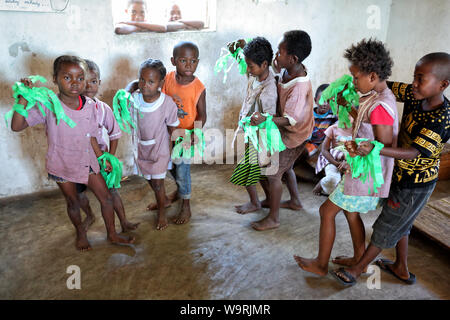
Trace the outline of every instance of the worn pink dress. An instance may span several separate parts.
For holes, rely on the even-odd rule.
[[[133,98],[139,106],[139,113],[135,108],[132,113],[137,124],[137,129],[133,133],[133,138],[135,150],[134,155],[137,172],[142,175],[147,179],[164,179],[168,166],[170,158],[170,138],[167,126],[176,127],[180,124],[177,115],[178,108],[172,98],[162,93],[158,99],[152,103],[146,103],[140,93],[134,93]]]
[[[29,110],[29,114],[26,120],[29,126],[34,126],[38,124],[45,123],[46,129],[48,148],[46,159],[46,168],[49,174],[59,177],[71,182],[84,184],[88,183],[90,167],[94,173],[98,173],[100,169],[96,156],[91,145],[90,137],[98,135],[98,109],[95,107],[96,103],[91,99],[86,96],[86,102],[81,110],[74,110],[68,107],[61,101],[62,106],[66,115],[76,123],[76,127],[70,128],[62,119],[57,126],[55,114],[44,107],[46,116],[44,117],[38,108],[35,107]]]

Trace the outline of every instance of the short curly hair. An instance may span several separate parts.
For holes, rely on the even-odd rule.
[[[371,38],[369,39],[364,39],[349,48],[345,50],[344,57],[349,60],[352,64],[356,66],[364,73],[368,74],[374,71],[382,81],[388,79],[392,72],[393,61],[388,50],[382,42]]]
[[[304,31],[300,30],[292,30],[284,33],[284,40],[286,44],[287,52],[288,54],[297,56],[300,63],[304,61],[310,54],[312,49],[311,39],[308,33]]]
[[[77,56],[69,55],[63,55],[56,58],[53,64],[53,76],[56,77],[61,68],[62,64],[67,63],[73,64],[77,64],[84,72],[85,76],[86,76],[89,69],[89,68],[85,60]]]
[[[273,57],[273,51],[271,45],[269,41],[263,37],[257,37],[245,45],[244,50],[243,48],[245,57],[249,59],[255,63],[260,67],[264,61],[267,61],[269,67],[271,65]]]
[[[88,59],[83,59],[86,61],[89,71],[96,73],[97,76],[100,80],[100,70],[97,64],[93,61]]]
[[[160,80],[162,80],[165,78],[166,74],[166,69],[164,65],[161,60],[153,59],[150,58],[146,60],[140,65],[138,76],[139,74],[139,78],[143,69],[153,69],[159,72],[160,76]]]

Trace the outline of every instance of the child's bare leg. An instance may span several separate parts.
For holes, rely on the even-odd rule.
[[[168,223],[167,218],[165,214],[165,204],[164,206],[166,195],[165,197],[164,179],[152,179],[148,182],[155,193],[158,209],[156,229],[159,230],[163,230],[168,227]]]
[[[66,200],[67,206],[67,212],[70,219],[76,230],[76,246],[78,250],[83,251],[91,250],[91,247],[88,241],[87,236],[87,232],[85,227],[82,222],[80,211],[80,204],[78,196],[76,189],[75,184],[71,182],[67,182],[63,183],[56,183],[62,192]]]
[[[316,258],[310,259],[305,258],[294,255],[294,258],[298,264],[303,270],[324,276],[328,273],[328,263],[335,238],[335,218],[341,209],[328,199],[321,205],[319,210],[321,219],[320,226],[319,252]]]
[[[246,186],[246,189],[249,195],[250,200],[251,201],[243,205],[235,206],[236,210],[239,214],[244,214],[257,211],[261,208],[261,204],[258,197],[257,190],[255,185],[251,185],[253,186]]]
[[[121,236],[116,233],[114,221],[114,210],[112,196],[107,187],[105,181],[100,173],[96,174],[89,174],[88,186],[92,191],[95,195],[99,201],[101,205],[102,216],[104,220],[107,232],[107,237],[110,242],[115,243],[134,243],[134,237]]]
[[[407,264],[408,248],[408,234],[400,239],[396,246],[396,258],[395,263],[389,266],[392,271],[401,278],[407,280],[410,276]]]
[[[255,230],[262,231],[270,229],[278,228],[280,224],[279,221],[279,212],[280,204],[282,189],[282,183],[280,177],[269,176],[268,178],[270,187],[270,209],[269,213],[266,217],[261,220],[252,223],[251,225]]]
[[[172,193],[168,195],[165,195],[165,208],[167,208],[171,206],[171,204],[177,200],[178,200],[178,190],[177,190]],[[159,209],[158,208],[158,204],[156,203],[151,203],[147,206],[147,210],[151,211]]]
[[[86,230],[87,231],[90,226],[95,222],[95,217],[92,212],[92,210],[90,206],[89,201],[84,191],[80,193],[78,193],[78,196],[81,209],[86,213],[86,217],[84,221],[83,220],[83,224]]]
[[[284,176],[286,180],[286,184],[290,195],[290,200],[280,202],[280,206],[282,208],[287,208],[293,210],[298,210],[302,209],[302,205],[300,199],[297,182],[296,176],[292,166],[291,168],[284,173]]]
[[[262,201],[261,202],[261,207],[266,208],[270,208],[270,186],[269,181],[268,179],[264,179],[259,181],[264,191],[265,195],[266,198]]]
[[[192,215],[190,206],[191,190],[191,185],[190,164],[184,161],[179,164],[174,164],[174,175],[178,188],[179,197],[182,199],[181,209],[179,213],[172,221],[176,224],[184,224],[190,221]]]
[[[134,230],[138,227],[139,223],[133,223],[127,220],[125,213],[125,211],[122,200],[118,191],[116,188],[111,188],[110,192],[112,196],[114,210],[119,218],[122,229],[122,232],[126,232]]]
[[[345,268],[345,271],[352,275],[354,278],[358,278],[367,268],[370,263],[381,253],[382,249],[379,248],[375,246],[371,243],[359,261],[354,265],[348,268]],[[340,277],[346,281],[350,281],[351,280],[346,277],[346,275],[336,270],[336,274]]]
[[[350,212],[344,211],[344,213],[348,222],[352,239],[354,252],[353,257],[339,256],[332,260],[332,262],[341,265],[347,266],[351,266],[357,263],[363,255],[365,251],[365,229],[364,224],[358,212]]]

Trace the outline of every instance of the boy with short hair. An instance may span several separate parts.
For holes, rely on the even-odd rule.
[[[409,272],[407,267],[408,237],[415,219],[427,202],[435,187],[438,176],[440,157],[444,144],[450,139],[450,107],[449,100],[444,96],[444,92],[450,83],[450,54],[443,52],[438,52],[425,55],[416,64],[414,74],[414,80],[412,84],[407,84],[396,82],[388,82],[388,86],[392,90],[398,101],[404,103],[404,107],[399,138],[399,147],[395,148],[384,147],[379,154],[396,159],[389,197],[380,215],[374,224],[371,243],[358,263],[348,268],[341,268],[331,273],[342,285],[349,286],[356,284],[356,280],[367,266],[374,260],[383,249],[396,247],[396,262],[383,259],[377,260],[376,264],[382,269],[407,284],[416,283],[415,275]],[[367,155],[373,146],[371,143],[362,143],[358,149],[358,154],[362,156]]]

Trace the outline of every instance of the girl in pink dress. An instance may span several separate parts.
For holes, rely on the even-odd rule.
[[[86,85],[86,76],[88,68],[86,62],[80,58],[73,56],[60,56],[55,61],[53,67],[54,71],[53,80],[59,89],[58,97],[66,115],[75,122],[76,126],[72,128],[62,120],[58,125],[54,113],[45,107],[45,118],[37,107],[30,109],[27,119],[16,112],[13,116],[11,124],[12,131],[21,131],[28,127],[43,123],[45,124],[48,144],[46,167],[50,178],[55,181],[66,199],[68,215],[76,230],[76,248],[82,251],[91,250],[87,237],[87,231],[80,214],[80,204],[76,188],[76,183],[86,184],[93,192],[101,204],[102,215],[106,226],[108,240],[113,243],[132,243],[135,238],[120,236],[115,231],[112,197],[101,174],[97,158],[101,155],[94,152],[93,146],[97,145],[96,138],[98,131],[98,113],[93,100],[82,95]],[[26,106],[27,102],[24,98],[20,97],[19,104]],[[27,79],[22,79],[23,83],[30,86],[31,82]]]
[[[137,123],[137,128],[133,134],[134,145],[137,147],[134,156],[137,172],[147,179],[151,187],[155,193],[158,207],[158,215],[156,229],[161,230],[167,228],[168,222],[165,213],[165,194],[164,181],[169,163],[170,159],[170,136],[179,124],[177,113],[178,109],[172,98],[161,92],[166,74],[166,69],[161,61],[152,59],[148,59],[141,64],[139,72],[139,81],[138,83],[139,91],[133,94],[134,101],[139,106],[133,110],[134,118]]]

